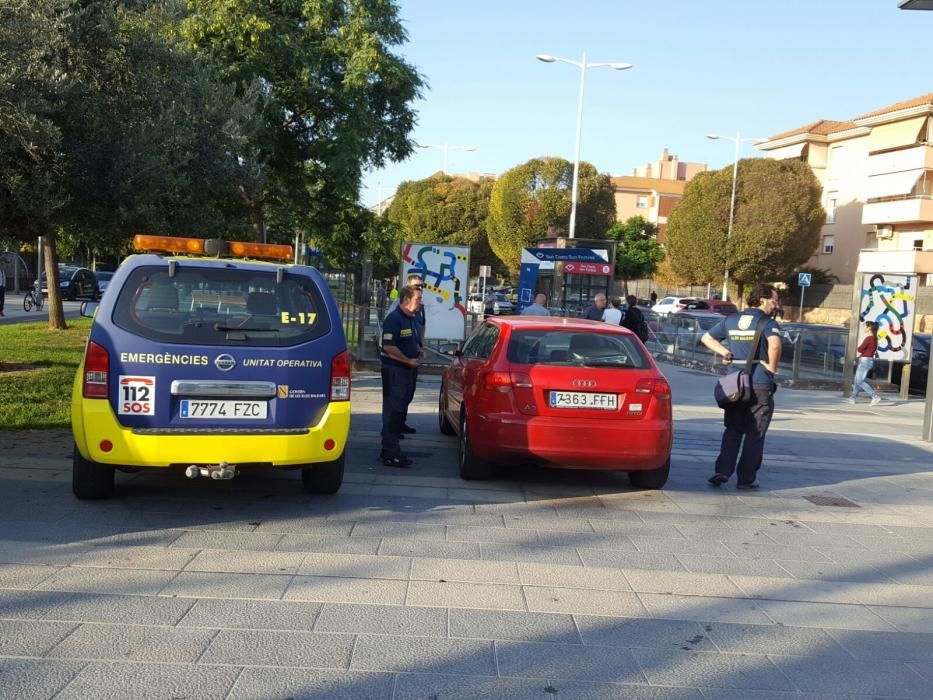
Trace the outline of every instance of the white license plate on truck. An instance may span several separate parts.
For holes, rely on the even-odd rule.
[[[227,419],[240,420],[252,420],[265,419],[267,415],[267,401],[221,400],[199,400],[183,399],[180,403],[180,417],[184,419],[206,419],[223,420]]]

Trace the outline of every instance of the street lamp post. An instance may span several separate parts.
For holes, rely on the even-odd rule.
[[[561,62],[575,66],[581,70],[576,135],[574,166],[572,184],[572,192],[571,211],[569,225],[569,238],[575,238],[575,227],[578,191],[578,182],[582,128],[585,82],[585,76],[588,69],[600,67],[608,67],[614,70],[625,70],[631,68],[633,64],[623,63],[587,63],[585,52],[580,62],[544,54],[537,55],[536,59],[546,63]]]
[[[478,150],[475,146],[458,146],[446,144],[428,144],[416,143],[416,147],[424,149],[435,148],[443,150],[443,170],[444,174],[447,174],[448,168],[448,152],[452,150],[470,152]]]
[[[732,186],[727,234],[727,242],[731,237],[733,225],[736,194],[738,161],[740,144],[744,142],[759,143],[765,139],[757,138],[740,138],[740,134],[737,132],[735,137],[725,136],[714,134],[707,134],[707,138],[713,140],[723,139],[735,142],[735,148],[733,168]],[[728,288],[730,273],[727,265],[724,274],[724,278],[722,296],[722,300],[728,300]]]

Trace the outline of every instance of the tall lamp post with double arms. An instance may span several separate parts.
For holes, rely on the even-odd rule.
[[[537,55],[535,59],[547,63],[561,62],[572,65],[580,69],[581,74],[576,134],[576,141],[572,188],[571,211],[569,225],[569,238],[574,238],[575,232],[580,154],[584,99],[585,81],[586,71],[592,68],[606,67],[616,70],[626,70],[632,67],[632,64],[624,63],[587,63],[585,52],[581,61],[576,61],[544,54]]]

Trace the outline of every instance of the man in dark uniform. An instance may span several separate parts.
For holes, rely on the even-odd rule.
[[[762,461],[765,435],[773,415],[776,384],[774,380],[781,354],[780,326],[771,317],[780,304],[777,290],[769,284],[759,284],[746,299],[748,307],[745,311],[725,318],[702,337],[701,342],[714,353],[723,357],[725,363],[732,363],[731,371],[742,370],[750,356],[755,358],[751,375],[754,396],[750,404],[731,405],[725,409],[724,422],[725,428],[714,474],[708,481],[717,487],[727,482],[736,470],[739,490],[758,489],[756,476]],[[759,324],[763,327],[757,348],[752,346]],[[732,351],[720,342],[727,339]]]
[[[383,325],[382,354],[383,412],[381,458],[386,466],[407,467],[412,461],[402,453],[399,444],[399,437],[404,426],[404,418],[414,390],[415,373],[420,363],[420,340],[416,315],[420,302],[421,292],[410,287],[405,287],[400,291],[398,307],[387,315]]]

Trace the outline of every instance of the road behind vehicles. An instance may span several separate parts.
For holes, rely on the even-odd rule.
[[[74,438],[73,491],[80,498],[103,498],[114,493],[114,469],[180,468],[190,477],[233,478],[241,467],[259,465],[301,470],[304,489],[314,493],[334,493],[342,483],[345,447],[350,421],[350,358],[335,301],[321,275],[313,268],[284,263],[291,258],[291,247],[157,236],[136,236],[135,247],[150,254],[132,255],[119,268],[102,303],[87,306],[88,316],[96,310],[85,354],[73,386],[72,423]]]
[[[459,436],[460,475],[467,480],[494,477],[497,464],[519,460],[552,467],[626,471],[635,487],[663,488],[669,474],[672,437],[671,388],[637,337],[625,328],[594,321],[544,317],[489,318],[467,340],[443,376],[439,399],[439,426],[442,433]]]

